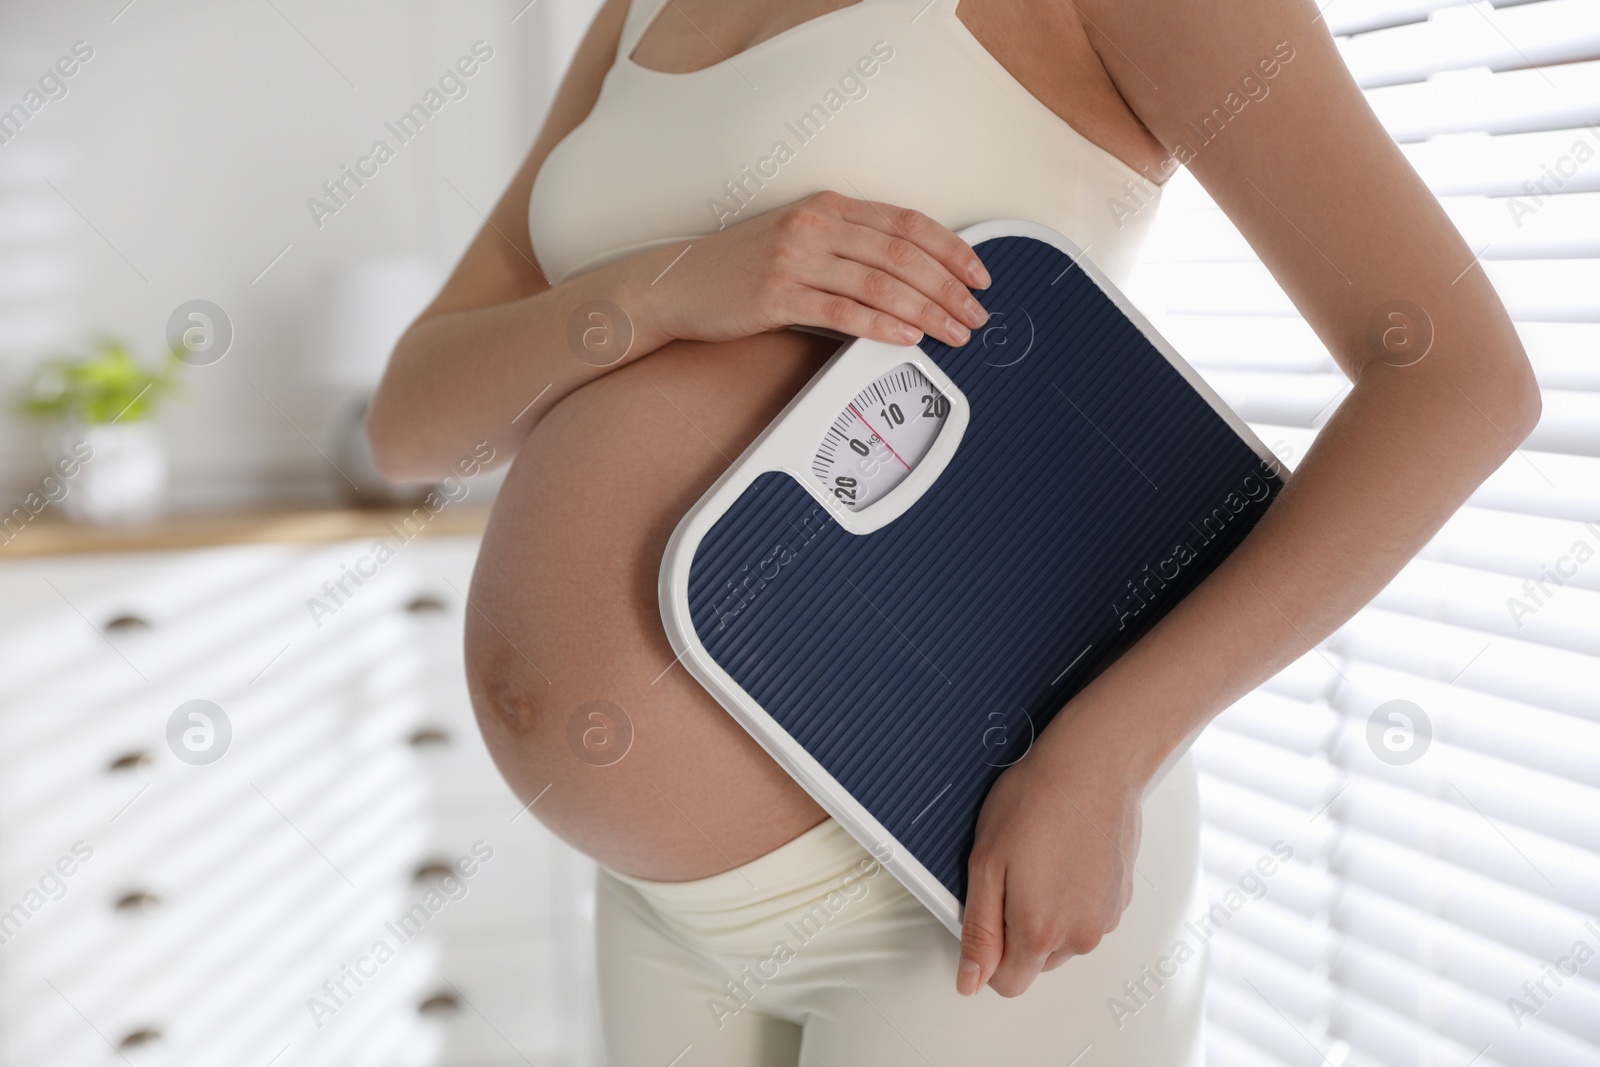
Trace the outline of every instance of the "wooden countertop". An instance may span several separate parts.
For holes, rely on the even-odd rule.
[[[323,508],[176,516],[143,526],[105,527],[67,523],[41,516],[6,540],[0,537],[0,560],[68,554],[163,550],[251,543],[322,543],[342,540],[397,536],[402,520],[413,515],[410,508],[381,508],[365,509]],[[413,519],[408,528],[425,536],[481,534],[488,516],[487,507],[448,507],[433,515],[425,524]]]

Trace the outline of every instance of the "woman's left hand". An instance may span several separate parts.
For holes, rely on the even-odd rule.
[[[963,996],[977,992],[987,981],[1001,996],[1020,996],[1039,974],[1092,949],[1116,926],[1132,897],[1142,822],[1141,803],[1145,780],[1113,742],[1088,727],[1069,704],[1024,757],[1001,774],[982,805],[968,867],[968,883],[957,988]]]

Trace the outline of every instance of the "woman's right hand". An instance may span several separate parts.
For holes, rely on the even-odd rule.
[[[655,329],[672,339],[726,341],[797,325],[823,328],[895,344],[916,344],[924,333],[959,347],[989,316],[968,289],[988,287],[991,278],[970,246],[950,230],[921,212],[824,191],[689,243],[650,253],[663,261],[664,271],[642,290],[642,307]]]

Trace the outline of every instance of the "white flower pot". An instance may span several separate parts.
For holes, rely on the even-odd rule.
[[[168,456],[156,426],[148,421],[112,424],[62,427],[57,438],[56,456],[78,456],[79,466],[76,476],[67,481],[68,491],[60,503],[64,515],[72,521],[111,525],[144,523],[159,518],[166,509],[169,472]]]

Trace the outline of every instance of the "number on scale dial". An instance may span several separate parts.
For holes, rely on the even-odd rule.
[[[859,511],[884,496],[904,479],[924,457],[946,421],[951,404],[913,363],[904,362],[865,387],[836,419],[818,447],[811,470],[824,489],[851,511]]]

